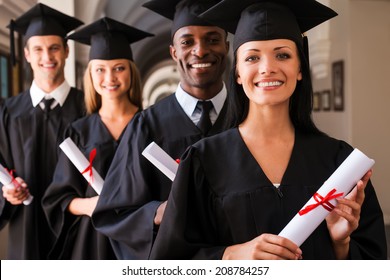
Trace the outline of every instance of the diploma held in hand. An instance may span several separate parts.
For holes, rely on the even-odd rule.
[[[63,141],[59,146],[66,155],[84,177],[90,184],[99,196],[103,187],[104,181],[98,173],[92,166],[91,164],[78,148],[69,136],[68,138]]]
[[[160,147],[154,142],[152,142],[146,147],[142,153],[143,157],[144,156],[162,172],[172,181],[174,180],[178,167],[178,163],[173,159]]]
[[[369,158],[356,148],[353,151],[313,196],[303,207],[279,234],[279,235],[289,239],[299,246],[303,243],[320,224],[332,210],[337,203],[338,202],[334,199],[338,197],[343,197],[348,194],[361,178],[371,169],[375,162],[374,160]]]
[[[11,189],[14,189],[19,186],[19,182],[17,182],[8,170],[5,168],[0,164],[0,182],[4,185],[10,185],[8,187],[9,189],[11,185]],[[30,205],[33,200],[33,196],[30,194],[23,202],[24,205]]]

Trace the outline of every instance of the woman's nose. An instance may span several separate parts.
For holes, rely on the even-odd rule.
[[[117,78],[114,72],[110,71],[107,71],[105,76],[105,80],[108,81],[110,81],[111,82],[116,80]]]
[[[275,64],[271,59],[266,58],[262,58],[261,63],[260,61],[259,72],[261,74],[270,74],[275,72],[276,71]]]

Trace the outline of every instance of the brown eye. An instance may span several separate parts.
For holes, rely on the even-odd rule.
[[[125,70],[125,67],[123,66],[118,66],[120,67],[116,67],[115,70],[117,72],[121,72]]]
[[[251,62],[259,60],[259,57],[257,56],[250,56],[246,58],[245,61],[247,62]]]
[[[290,54],[286,53],[278,53],[277,56],[278,59],[282,59],[283,60],[291,58]]]

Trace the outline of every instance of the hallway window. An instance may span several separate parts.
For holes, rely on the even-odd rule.
[[[0,96],[5,99],[6,98],[10,96],[10,86],[9,67],[9,60],[6,56],[2,55],[0,55],[0,80],[1,84],[0,91]]]

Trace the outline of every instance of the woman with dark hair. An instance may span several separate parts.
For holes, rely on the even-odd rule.
[[[190,147],[182,157],[165,212],[151,255],[153,259],[354,259],[386,259],[386,244],[383,215],[373,187],[369,179],[372,172],[368,171],[345,198],[339,198],[334,209],[300,247],[290,240],[278,235],[289,222],[354,149],[346,142],[329,137],[316,127],[311,119],[312,99],[312,87],[310,78],[306,40],[301,36],[304,32],[336,15],[334,11],[313,0],[244,1],[223,0],[201,16],[235,34],[233,45],[235,61],[231,77],[232,86],[229,92],[229,108],[231,129],[200,141]]]
[[[301,71],[303,79],[297,82],[297,86],[289,101],[289,115],[294,127],[304,133],[325,134],[314,125],[312,118],[312,113],[313,91],[310,76],[310,70],[308,62],[304,53],[303,49],[297,46],[299,60],[301,61]],[[235,54],[233,62],[233,69],[230,74],[230,89],[232,94],[228,95],[228,103],[229,109],[226,123],[229,128],[237,127],[245,120],[248,114],[249,106],[250,101],[245,93],[243,88],[236,80],[237,74],[236,70],[237,60]],[[296,91],[300,94],[295,94]]]
[[[147,33],[109,18],[102,18],[71,35],[67,38],[91,45],[90,60],[84,76],[84,88],[87,116],[71,124],[66,132],[66,136],[71,138],[100,175],[104,178],[109,168],[122,136],[123,132],[136,113],[142,109],[141,79],[138,69],[133,60],[130,44],[152,34]],[[51,252],[50,258],[66,259],[117,259],[108,238],[94,229],[90,218],[97,204],[98,195],[63,152],[61,152],[52,183],[47,190],[43,199],[44,210],[50,226],[56,237],[56,243]],[[95,153],[94,160],[90,156],[91,152]]]

